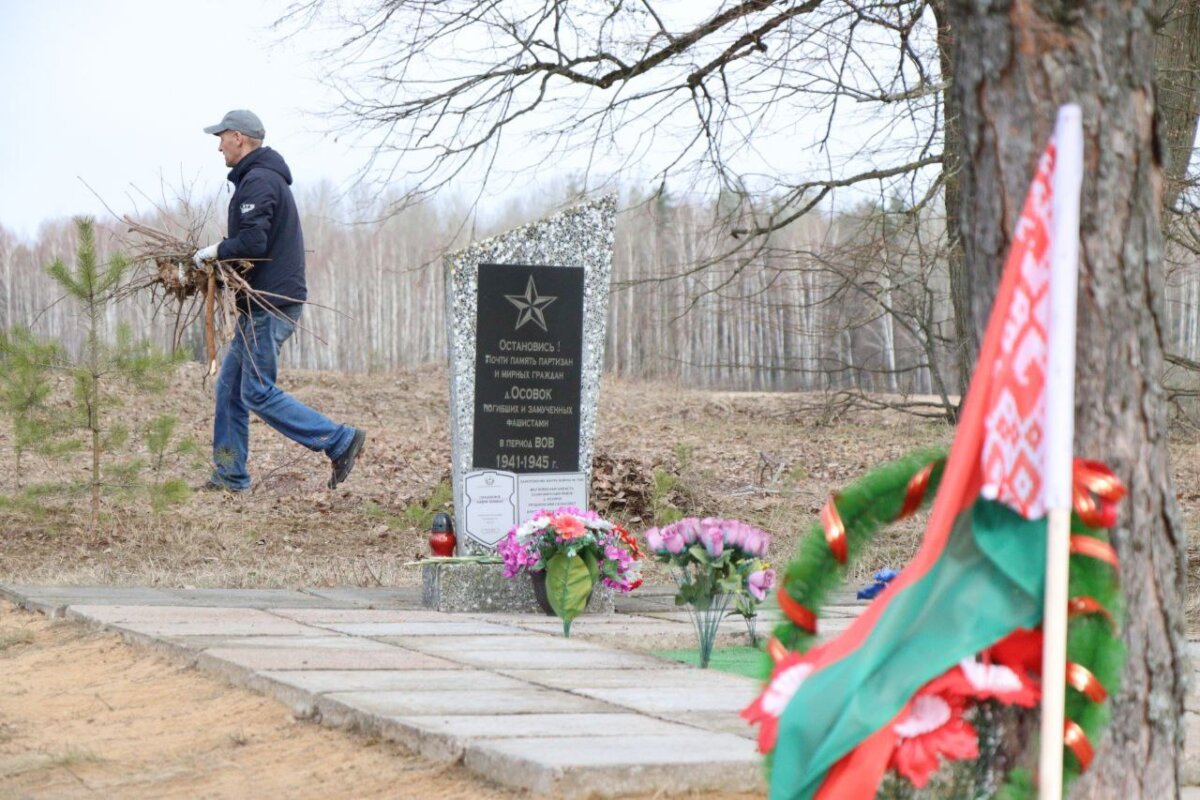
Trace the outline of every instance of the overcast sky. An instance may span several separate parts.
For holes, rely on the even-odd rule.
[[[44,219],[84,213],[103,215],[105,210],[79,179],[83,179],[118,212],[132,211],[139,190],[156,197],[164,180],[173,189],[193,181],[203,195],[221,189],[226,171],[214,137],[201,132],[231,108],[251,108],[264,120],[268,143],[288,159],[299,187],[321,181],[347,182],[358,163],[356,153],[320,133],[321,121],[312,114],[329,103],[316,79],[310,40],[282,44],[268,27],[287,3],[275,0],[0,0],[0,226],[31,237]]]

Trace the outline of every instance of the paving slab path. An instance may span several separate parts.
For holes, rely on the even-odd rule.
[[[335,726],[345,726],[395,741],[431,760],[457,762],[488,780],[541,795],[561,797],[605,797],[661,792],[764,790],[754,731],[736,716],[757,695],[758,683],[748,678],[690,667],[636,650],[694,647],[694,633],[686,612],[674,609],[672,587],[650,588],[624,600],[617,613],[577,618],[567,640],[556,618],[514,614],[443,614],[422,608],[418,590],[394,589],[233,590],[100,587],[49,587],[0,585],[0,593],[20,606],[115,631],[128,640],[283,702],[297,715]],[[724,622],[719,638],[728,643],[746,639],[742,621]],[[767,609],[760,624],[768,627],[779,612]]]
[[[674,608],[674,587],[646,587],[630,597],[618,598],[616,614],[583,616],[573,623],[571,639],[563,639],[558,619],[522,614],[445,614],[422,608],[417,588],[341,588],[292,591],[0,585],[0,594],[24,608],[113,630],[128,640],[283,702],[298,716],[383,737],[435,761],[459,762],[485,779],[540,795],[569,798],[694,791],[763,791],[755,731],[736,715],[758,693],[757,681],[725,673],[701,670],[640,652],[695,646],[688,613]],[[1200,797],[1200,681],[1193,681],[1187,704],[1183,797]],[[864,606],[847,594],[825,608],[826,634],[842,629]],[[723,622],[717,639],[726,644],[746,642],[743,622],[733,619]],[[763,631],[779,617],[776,608],[761,611]],[[1190,641],[1189,654],[1200,663],[1200,642]]]

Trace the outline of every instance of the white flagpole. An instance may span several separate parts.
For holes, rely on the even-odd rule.
[[[1046,388],[1046,441],[1044,479],[1048,513],[1047,564],[1043,632],[1042,706],[1038,786],[1040,800],[1060,800],[1062,793],[1063,751],[1070,524],[1072,502],[1071,479],[1073,448],[1076,305],[1079,258],[1079,216],[1083,148],[1080,106],[1071,104],[1059,108],[1055,132],[1056,156],[1053,180],[1050,302]]]

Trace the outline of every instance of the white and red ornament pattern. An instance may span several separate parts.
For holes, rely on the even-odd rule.
[[[1017,227],[1009,259],[1020,264],[1019,276],[1006,317],[985,416],[985,433],[981,456],[982,480],[981,496],[1007,504],[1027,519],[1045,515],[1042,472],[1045,458],[1045,395],[1050,277],[1052,184],[1055,153],[1053,143],[1042,156]]]

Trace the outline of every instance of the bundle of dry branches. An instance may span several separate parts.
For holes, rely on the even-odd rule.
[[[200,247],[196,229],[190,229],[182,236],[145,225],[126,217],[122,218],[129,228],[125,243],[128,256],[139,268],[134,279],[122,287],[122,294],[128,295],[148,290],[160,299],[160,305],[172,300],[176,305],[176,320],[173,347],[178,347],[183,332],[199,316],[203,315],[210,377],[216,370],[216,357],[219,346],[231,339],[236,329],[239,295],[264,307],[271,308],[247,282],[244,273],[254,265],[249,261],[212,261],[199,268],[193,263],[192,256]]]

